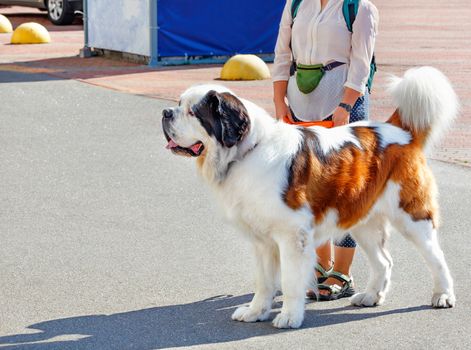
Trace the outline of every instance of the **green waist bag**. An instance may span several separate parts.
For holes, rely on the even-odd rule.
[[[307,94],[313,91],[318,85],[322,78],[324,74],[324,68],[322,64],[313,65],[309,65],[297,64],[296,69],[296,82],[299,89],[302,93]]]

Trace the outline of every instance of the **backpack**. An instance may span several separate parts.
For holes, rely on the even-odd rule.
[[[342,10],[343,14],[348,30],[353,34],[353,24],[355,20],[356,16],[358,12],[358,7],[360,0],[344,0]],[[368,80],[367,84],[368,90],[371,93],[372,84],[374,75],[377,69],[374,52],[372,58],[370,65],[370,71]],[[303,0],[293,0],[291,6],[291,11],[292,19],[294,20],[297,14],[300,5]]]

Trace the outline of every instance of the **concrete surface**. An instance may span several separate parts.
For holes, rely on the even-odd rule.
[[[392,279],[392,289],[384,306],[366,309],[350,307],[345,299],[328,303],[308,304],[304,326],[300,330],[282,331],[274,329],[269,322],[246,324],[230,321],[230,315],[236,306],[248,302],[251,296],[253,260],[248,243],[223,221],[206,188],[195,174],[193,160],[174,156],[166,148],[160,125],[160,111],[168,102],[113,91],[70,80],[56,79],[48,75],[0,71],[0,96],[0,268],[0,349],[156,349],[189,347],[207,349],[293,349],[332,348],[332,342],[340,342],[343,349],[460,349],[469,344],[470,302],[467,295],[471,287],[469,276],[470,256],[467,236],[471,222],[469,209],[471,204],[470,168],[431,161],[441,192],[442,220],[441,243],[456,283],[457,308],[437,311],[428,306],[431,298],[431,280],[424,263],[415,250],[398,235],[392,237],[390,244],[395,264]],[[367,269],[363,255],[359,251],[352,268],[357,287],[361,289],[366,285]]]

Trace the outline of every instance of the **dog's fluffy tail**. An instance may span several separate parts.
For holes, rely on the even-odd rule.
[[[393,101],[398,108],[401,123],[403,128],[411,131],[414,138],[420,138],[424,146],[432,146],[447,129],[457,114],[459,109],[459,104],[457,96],[451,84],[445,75],[438,70],[432,67],[421,67],[411,69],[406,72],[402,78],[393,76],[390,80],[389,89],[393,97]]]

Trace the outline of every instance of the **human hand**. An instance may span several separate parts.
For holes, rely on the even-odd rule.
[[[345,125],[349,123],[350,115],[350,113],[345,110],[345,109],[339,106],[335,109],[332,118],[334,125],[334,127]]]
[[[284,100],[275,101],[275,115],[276,119],[281,120],[283,120],[284,117],[287,116],[291,119],[291,112]]]

